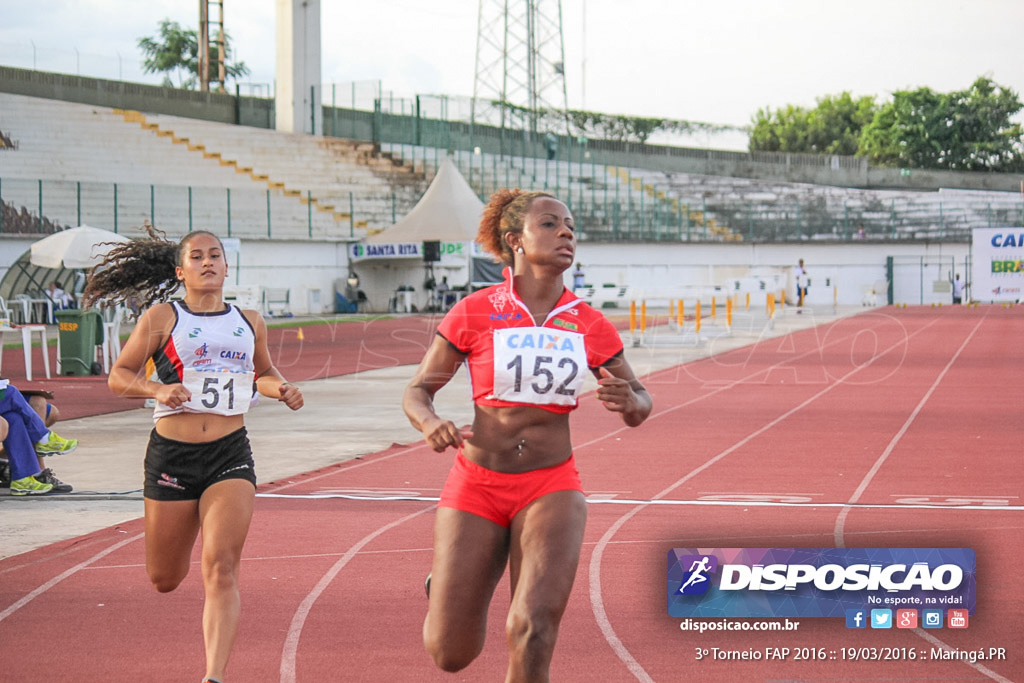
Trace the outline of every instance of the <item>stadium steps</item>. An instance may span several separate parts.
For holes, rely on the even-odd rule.
[[[208,151],[206,144],[193,143],[190,138],[177,136],[172,129],[163,128],[157,123],[149,121],[141,112],[133,110],[114,109],[114,112],[122,117],[126,123],[134,123],[162,138],[170,138],[172,144],[185,146],[188,151],[201,153],[204,159],[216,159],[220,166],[232,168],[240,175],[247,176],[257,183],[265,185],[267,189],[281,192],[287,197],[298,197],[303,205],[312,204],[317,211],[329,215],[337,222],[350,221],[352,217],[348,212],[335,211],[334,206],[313,197],[309,191],[303,197],[301,191],[287,186],[284,182],[271,179],[269,174],[255,171],[253,167],[240,164],[236,159],[225,158],[221,152]]]

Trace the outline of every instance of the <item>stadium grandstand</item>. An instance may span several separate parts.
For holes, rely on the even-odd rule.
[[[853,157],[731,152],[561,137],[556,158],[547,158],[543,142],[523,131],[475,124],[451,115],[448,98],[397,99],[378,90],[370,102],[338,106],[325,96],[320,128],[313,134],[276,131],[271,99],[198,92],[0,67],[0,243],[6,264],[15,264],[38,235],[85,223],[130,236],[147,222],[176,237],[200,227],[237,240],[235,286],[258,301],[270,287],[289,291],[287,312],[318,315],[333,312],[340,285],[358,267],[370,311],[394,308],[396,290],[412,288],[417,309],[430,301],[421,263],[356,260],[351,245],[388,228],[408,213],[427,189],[442,161],[449,157],[481,200],[502,185],[547,190],[566,201],[575,214],[588,277],[600,287],[715,286],[762,275],[783,277],[792,292],[791,270],[800,257],[819,278],[811,293],[823,303],[856,303],[883,285],[889,302],[930,303],[947,295],[940,283],[967,271],[972,228],[1024,224],[1024,202],[1019,179],[1008,175],[881,169]],[[471,284],[465,262],[441,262],[450,282]],[[905,267],[906,291],[893,285]],[[22,294],[0,284],[0,297]]]

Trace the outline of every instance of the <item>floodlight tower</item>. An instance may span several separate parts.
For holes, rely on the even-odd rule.
[[[216,6],[219,10],[218,17],[214,24],[217,29],[214,41],[217,47],[215,58],[216,62],[216,76],[213,81],[219,84],[221,92],[225,89],[226,77],[225,50],[226,46],[224,27],[224,5],[223,0],[199,0],[200,18],[198,36],[198,65],[200,84],[200,90],[204,92],[209,91],[211,82],[210,45],[210,5]]]
[[[527,140],[535,140],[540,132],[568,133],[567,98],[561,0],[479,0],[478,31],[475,78],[471,111],[472,123],[500,126],[504,145],[505,130],[517,127]]]

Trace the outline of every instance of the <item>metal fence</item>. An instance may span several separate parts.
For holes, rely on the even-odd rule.
[[[309,196],[288,196],[274,190],[242,189],[0,178],[0,202],[8,206],[0,214],[0,233],[46,233],[62,227],[86,224],[125,233],[147,223],[171,233],[181,233],[204,228],[229,237],[298,238],[359,238],[371,227],[384,227],[393,223],[409,207],[400,207],[397,194],[348,194],[348,204],[334,208],[345,216],[340,220],[332,214],[316,210]]]
[[[549,191],[566,202],[575,215],[580,239],[597,241],[748,242],[891,240],[920,240],[969,241],[972,228],[1024,224],[1024,197],[1007,193],[892,193],[834,189],[817,193],[803,188],[799,194],[767,196],[763,187],[729,188],[727,180],[720,180],[717,190],[709,193],[703,186],[688,187],[685,177],[667,177],[639,170],[599,164],[582,153],[575,162],[485,153],[480,151],[452,150],[399,143],[382,145],[383,149],[430,176],[448,153],[468,183],[483,201],[499,187],[519,187]]]

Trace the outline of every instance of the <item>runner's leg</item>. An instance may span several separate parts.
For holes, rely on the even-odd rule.
[[[476,515],[451,508],[441,507],[437,511],[428,613],[424,625],[424,644],[437,666],[445,671],[454,672],[466,667],[478,656],[484,645],[488,607],[506,564],[508,551],[508,529]]]
[[[511,529],[510,574],[513,593],[506,629],[506,635],[510,654],[507,683],[521,682],[542,683],[549,681],[549,670],[561,620],[570,596],[579,560],[587,513],[584,495],[578,491],[558,491],[541,497],[522,510],[513,520]]]
[[[145,497],[145,540],[147,573],[155,589],[160,592],[169,592],[174,590],[189,573],[192,549],[199,530],[198,500],[160,501]]]
[[[255,490],[251,482],[244,479],[228,479],[212,485],[204,492],[199,505],[203,542],[202,555],[202,570],[205,595],[203,626],[207,665],[206,676],[220,679],[224,674],[237,632],[241,606],[238,586],[241,555],[253,513]]]

